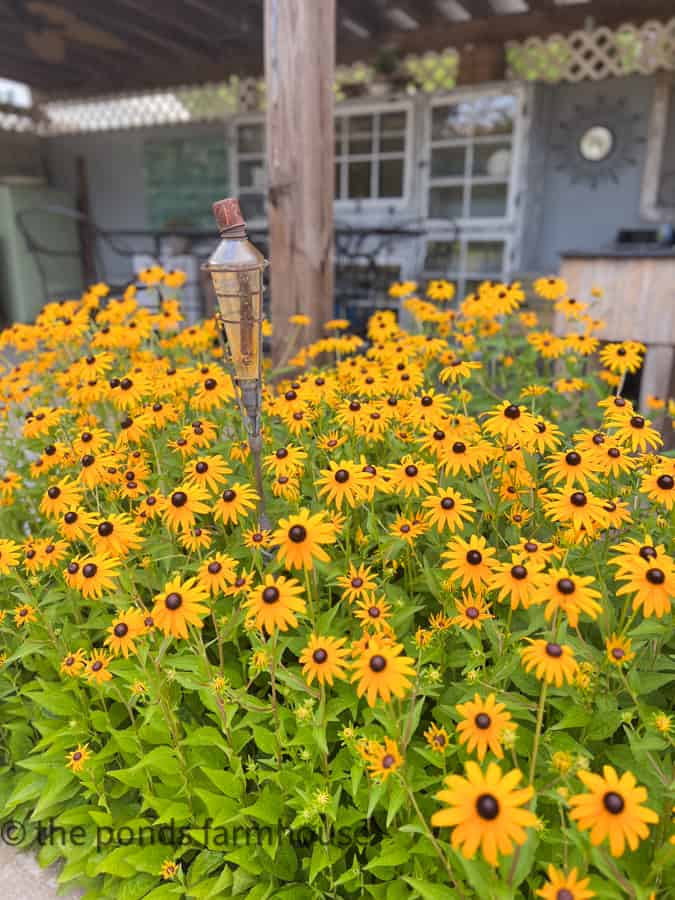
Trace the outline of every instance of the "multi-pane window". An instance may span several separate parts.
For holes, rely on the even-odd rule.
[[[267,185],[265,143],[265,122],[239,122],[236,127],[236,184],[243,214],[249,220],[264,219],[266,212],[266,197]]]
[[[484,280],[500,280],[505,276],[507,240],[504,236],[496,236],[481,237],[432,238],[427,241],[424,268],[425,277],[439,277],[446,278],[456,283],[460,297],[472,291]]]
[[[376,112],[354,112],[337,114],[335,122],[335,199],[344,201],[373,200],[400,200],[405,196],[406,162],[407,110],[394,108]]]
[[[512,93],[471,96],[444,103],[433,104],[431,111],[430,160],[428,201],[428,218],[434,220],[469,222],[476,220],[503,221],[509,217],[509,199],[513,174],[513,140],[519,105],[518,97]]]

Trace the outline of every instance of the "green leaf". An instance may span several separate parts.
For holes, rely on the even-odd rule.
[[[404,876],[403,880],[415,890],[423,900],[457,900],[457,892],[450,888],[443,885],[415,878]]]

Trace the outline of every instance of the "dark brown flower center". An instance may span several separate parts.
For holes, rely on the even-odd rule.
[[[675,484],[674,478],[667,474],[663,474],[658,477],[657,481],[657,485],[660,489],[665,490],[672,490]]]
[[[406,466],[405,470],[405,474],[407,477],[414,478],[418,473],[418,468],[415,464],[411,464]]]
[[[114,631],[114,635],[119,638],[123,638],[127,635],[129,631],[129,627],[126,623],[120,622],[115,626]]]
[[[520,417],[520,410],[517,405],[509,404],[504,410],[504,416],[510,419],[514,420]]]
[[[493,821],[499,814],[500,809],[498,800],[493,794],[486,793],[479,795],[476,801],[476,811],[481,818],[487,821]]]
[[[183,600],[181,594],[176,592],[170,592],[165,599],[165,606],[168,610],[172,611],[176,611],[181,607]]]
[[[303,525],[297,524],[291,527],[288,533],[290,540],[294,543],[301,543],[305,541],[307,537],[307,530]]]
[[[478,609],[474,606],[468,606],[465,611],[467,618],[474,620],[478,618],[480,614]]]
[[[491,717],[486,713],[483,712],[476,715],[475,720],[475,724],[479,729],[484,730],[490,727],[491,723]]]
[[[511,576],[517,580],[523,580],[527,575],[527,569],[522,565],[518,564],[511,567]]]
[[[223,491],[222,498],[227,504],[233,502],[236,497],[236,492],[231,489],[227,489]]]
[[[339,469],[335,471],[334,478],[337,483],[342,484],[346,483],[349,479],[349,472],[344,469]]]
[[[262,597],[263,602],[270,605],[278,602],[280,597],[280,593],[278,589],[274,586],[268,586],[263,590]]]
[[[581,457],[579,453],[575,451],[571,451],[566,454],[565,458],[566,462],[569,466],[578,466],[581,462]]]
[[[103,537],[108,537],[113,533],[114,527],[111,522],[106,521],[99,524],[97,530],[99,535]]]
[[[563,656],[563,651],[562,646],[556,643],[550,642],[546,644],[545,651],[548,656],[553,658],[558,659]]]
[[[179,508],[183,506],[187,503],[188,498],[186,493],[182,491],[177,491],[172,494],[171,498],[171,502],[174,507]]]
[[[82,569],[82,573],[85,578],[92,578],[97,574],[98,568],[96,564],[92,563],[86,563]]]
[[[395,762],[395,757],[391,754],[385,754],[382,759],[382,768],[387,769],[391,768]]]
[[[571,504],[577,507],[584,507],[587,503],[587,499],[585,494],[580,491],[576,491],[570,496],[570,500]]]
[[[568,578],[562,578],[558,580],[557,585],[556,585],[559,592],[564,595],[569,595],[575,592],[575,586],[573,581]]]
[[[445,510],[450,510],[454,508],[455,502],[453,498],[449,497],[444,497],[441,501],[441,507]]]
[[[472,549],[467,552],[466,557],[466,561],[471,565],[479,565],[482,561],[482,554],[478,550]]]
[[[614,791],[609,791],[603,795],[603,805],[608,812],[614,815],[618,815],[624,810],[625,802],[622,796],[618,793]]]
[[[665,574],[662,569],[656,568],[650,568],[646,573],[646,577],[647,581],[653,585],[658,586],[664,584],[665,580]]]
[[[318,664],[322,664],[326,662],[328,655],[326,650],[322,648],[317,648],[313,653],[312,657],[314,662]]]
[[[371,657],[369,662],[369,666],[372,671],[376,673],[381,673],[386,668],[387,662],[384,656],[376,654]]]

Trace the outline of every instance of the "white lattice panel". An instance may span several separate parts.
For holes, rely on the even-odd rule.
[[[649,21],[638,27],[628,24],[612,29],[603,26],[590,30],[579,30],[566,35],[555,34],[545,38],[532,37],[523,42],[507,42],[506,49],[510,77],[533,81],[570,81],[595,80],[632,74],[651,74],[659,70],[675,70],[675,17],[667,22]]]

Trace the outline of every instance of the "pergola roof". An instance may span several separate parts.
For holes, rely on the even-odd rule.
[[[245,76],[261,74],[263,62],[263,0],[46,0],[0,0],[0,76],[25,82],[44,96],[92,95],[159,87],[222,81],[231,74]],[[673,0],[337,0],[337,62],[342,63],[373,59],[383,48],[394,47],[405,53],[482,44],[496,44],[580,28],[592,20],[594,25],[640,24],[649,19],[673,16]]]

